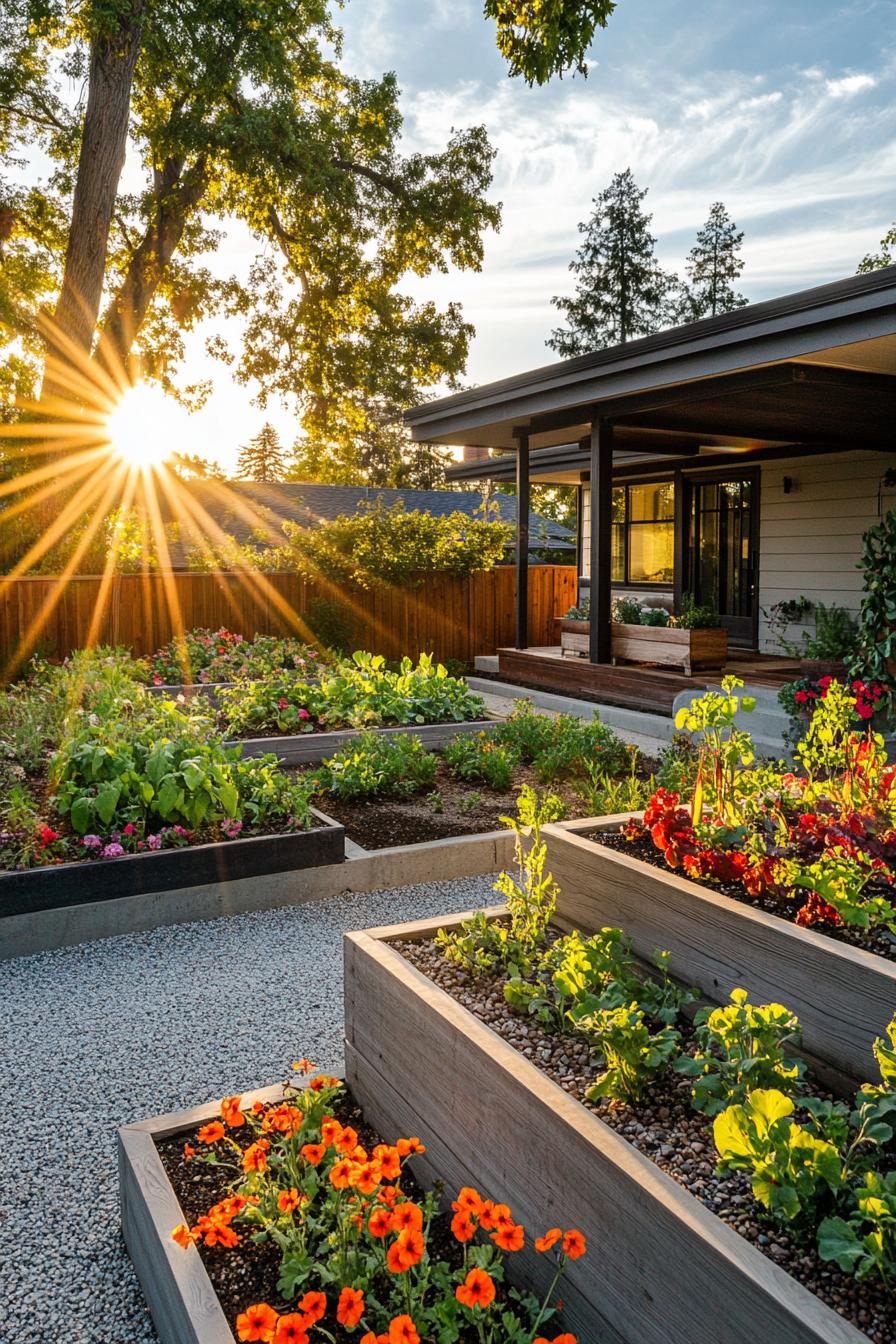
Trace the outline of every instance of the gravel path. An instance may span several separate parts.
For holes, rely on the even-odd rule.
[[[119,1125],[277,1081],[295,1058],[307,1053],[325,1070],[341,1067],[342,1015],[342,933],[491,903],[491,877],[415,886],[204,923],[172,926],[0,963],[0,1072],[5,1090],[0,1118],[0,1344],[153,1344],[156,1336],[119,1234],[114,1132]]]

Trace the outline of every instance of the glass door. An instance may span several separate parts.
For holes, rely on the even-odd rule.
[[[757,629],[756,543],[758,515],[758,475],[752,473],[723,478],[692,479],[689,484],[687,572],[684,587],[693,592],[698,604],[716,607],[733,643],[755,648]]]

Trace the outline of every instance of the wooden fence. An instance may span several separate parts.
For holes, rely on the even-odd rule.
[[[432,651],[440,658],[467,661],[515,641],[515,569],[503,566],[465,577],[430,572],[416,589],[388,588],[352,589],[306,580],[292,573],[175,573],[102,577],[81,575],[64,582],[54,577],[0,578],[0,665],[7,668],[33,649],[47,656],[62,657],[78,648],[97,643],[128,646],[138,655],[152,652],[173,637],[180,619],[182,629],[227,627],[248,637],[257,634],[307,634],[306,616],[320,629],[324,604],[347,625],[353,646],[380,652],[390,659]],[[554,621],[576,601],[576,567],[546,564],[529,568],[529,644],[542,645],[559,642]]]

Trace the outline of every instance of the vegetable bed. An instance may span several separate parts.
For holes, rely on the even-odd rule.
[[[659,1085],[629,1110],[604,1100],[584,1105],[583,1095],[595,1072],[567,1034],[553,1040],[534,1020],[508,1014],[498,980],[459,974],[432,940],[441,931],[464,933],[462,917],[346,935],[346,1053],[348,1084],[377,1126],[426,1129],[434,1163],[452,1182],[504,1186],[524,1223],[538,1208],[551,1207],[578,1226],[601,1253],[571,1267],[564,1291],[566,1321],[582,1340],[609,1338],[629,1344],[690,1344],[705,1339],[754,1344],[758,1324],[768,1344],[856,1344],[863,1338],[891,1341],[894,1323],[891,1300],[879,1286],[858,1288],[848,1275],[817,1259],[802,1242],[755,1220],[749,1186],[740,1174],[715,1185],[706,1126],[682,1125],[680,1095]],[[778,1260],[799,1272],[807,1286],[786,1272]],[[481,945],[481,922],[467,944]],[[406,1032],[413,1032],[414,1051],[406,1050]]]

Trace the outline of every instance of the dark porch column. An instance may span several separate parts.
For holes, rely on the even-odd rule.
[[[597,419],[592,423],[590,489],[591,524],[590,543],[590,624],[589,657],[592,663],[609,663],[611,659],[611,542],[612,508],[613,432],[611,422]]]
[[[514,431],[517,442],[516,482],[517,514],[516,563],[516,647],[524,650],[528,645],[528,572],[529,550],[530,484],[529,471],[529,433]]]

